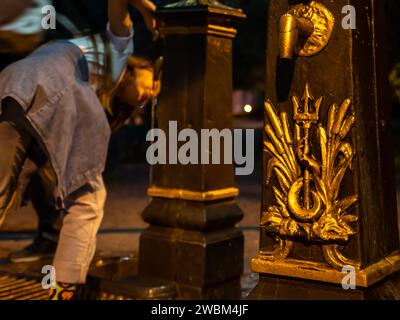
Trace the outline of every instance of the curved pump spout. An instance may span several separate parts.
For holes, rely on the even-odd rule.
[[[279,31],[280,35],[280,57],[283,59],[292,59],[293,57],[294,50],[299,40],[299,37],[306,38],[312,34],[314,30],[314,26],[312,22],[306,18],[296,17],[290,14],[286,14],[281,17],[280,22],[280,27]]]

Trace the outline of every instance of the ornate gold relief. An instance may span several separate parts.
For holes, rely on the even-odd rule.
[[[265,125],[266,140],[264,144],[264,150],[271,156],[267,162],[266,182],[267,186],[272,186],[275,203],[262,213],[261,225],[268,234],[275,238],[277,248],[272,252],[262,252],[263,256],[268,259],[286,259],[293,245],[292,241],[302,241],[322,244],[322,251],[327,262],[334,267],[340,267],[346,264],[358,265],[342,255],[339,249],[348,242],[350,237],[356,234],[349,223],[357,221],[357,215],[353,213],[352,209],[357,200],[357,195],[352,195],[339,199],[342,182],[346,172],[350,169],[354,155],[352,145],[346,139],[355,122],[355,114],[349,111],[350,99],[346,99],[339,108],[335,103],[329,108],[326,128],[320,122],[320,110],[324,97],[315,100],[311,94],[307,83],[303,98],[292,97],[294,126],[294,131],[292,135],[287,113],[283,112],[279,115],[270,101],[265,102],[265,111],[270,123]]]
[[[289,10],[288,14],[311,21],[314,27],[311,35],[304,41],[297,44],[294,50],[297,55],[302,56],[312,56],[318,53],[324,49],[328,43],[332,34],[335,22],[335,19],[331,12],[322,4],[312,0],[308,5],[300,4],[295,6]]]

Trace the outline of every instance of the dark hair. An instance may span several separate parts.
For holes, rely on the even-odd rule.
[[[135,55],[132,55],[128,60],[127,66],[126,68],[126,72],[132,74],[138,69],[147,70],[154,72],[154,66],[153,62],[149,59],[148,58]]]
[[[126,66],[119,79],[116,83],[112,83],[111,76],[111,70],[106,67],[105,70],[106,74],[102,81],[103,81],[102,88],[98,93],[99,98],[104,108],[109,114],[113,115],[113,100],[115,91],[122,82],[130,78],[134,78],[136,70],[140,69],[144,70],[148,70],[154,73],[154,65],[152,61],[148,58],[142,57],[135,55],[131,55],[128,60]]]
[[[106,114],[109,121],[112,132],[116,131],[123,126],[127,119],[131,117],[136,110],[131,106],[122,101],[115,95],[111,94],[108,108],[106,108]],[[126,67],[120,80],[120,82],[125,81],[131,77],[135,77],[135,72],[138,70],[148,70],[153,73],[155,68],[153,62],[149,59],[135,55],[132,55],[129,59]]]
[[[112,78],[111,61],[110,43],[104,33],[100,33],[100,38],[104,45],[104,64],[102,68],[103,70],[102,74],[97,81],[99,81],[98,86],[96,93],[99,99],[105,110],[111,111],[111,102],[113,94],[116,88],[122,79],[122,75],[117,82],[118,83],[114,83]],[[96,59],[99,63],[99,56],[98,45],[97,40],[95,35],[89,35],[90,38],[94,46]]]

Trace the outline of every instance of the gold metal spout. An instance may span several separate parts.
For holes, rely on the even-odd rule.
[[[292,59],[294,51],[296,46],[299,42],[299,38],[308,38],[312,34],[314,30],[314,26],[312,22],[305,18],[295,16],[291,14],[286,14],[281,17],[280,22],[280,55],[281,59]]]
[[[280,57],[283,59],[292,59],[294,54],[303,57],[308,57],[313,56],[319,53],[328,45],[335,23],[334,15],[322,4],[312,0],[309,4],[300,4],[293,7],[285,14],[280,19],[280,25],[279,29],[280,37]]]

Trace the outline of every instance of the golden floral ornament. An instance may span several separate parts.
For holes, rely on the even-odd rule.
[[[350,224],[358,219],[357,215],[353,212],[353,208],[358,198],[356,194],[339,199],[341,186],[346,173],[351,167],[354,156],[352,145],[346,139],[355,122],[355,114],[349,111],[351,100],[345,99],[339,108],[335,103],[329,108],[326,128],[320,122],[320,110],[324,97],[315,100],[310,92],[308,84],[306,84],[304,95],[301,99],[296,96],[292,97],[294,126],[293,135],[291,130],[287,113],[283,112],[278,115],[273,105],[269,100],[265,104],[265,111],[269,122],[265,127],[266,140],[264,142],[264,149],[270,157],[267,164],[266,181],[267,187],[272,186],[274,204],[268,207],[266,211],[262,213],[261,226],[276,242],[276,247],[273,252],[263,253],[273,259],[283,259],[288,256],[293,245],[293,241],[302,241],[321,244],[324,257],[331,266],[338,268],[346,264],[357,265],[343,256],[339,249],[346,244],[355,233]]]

